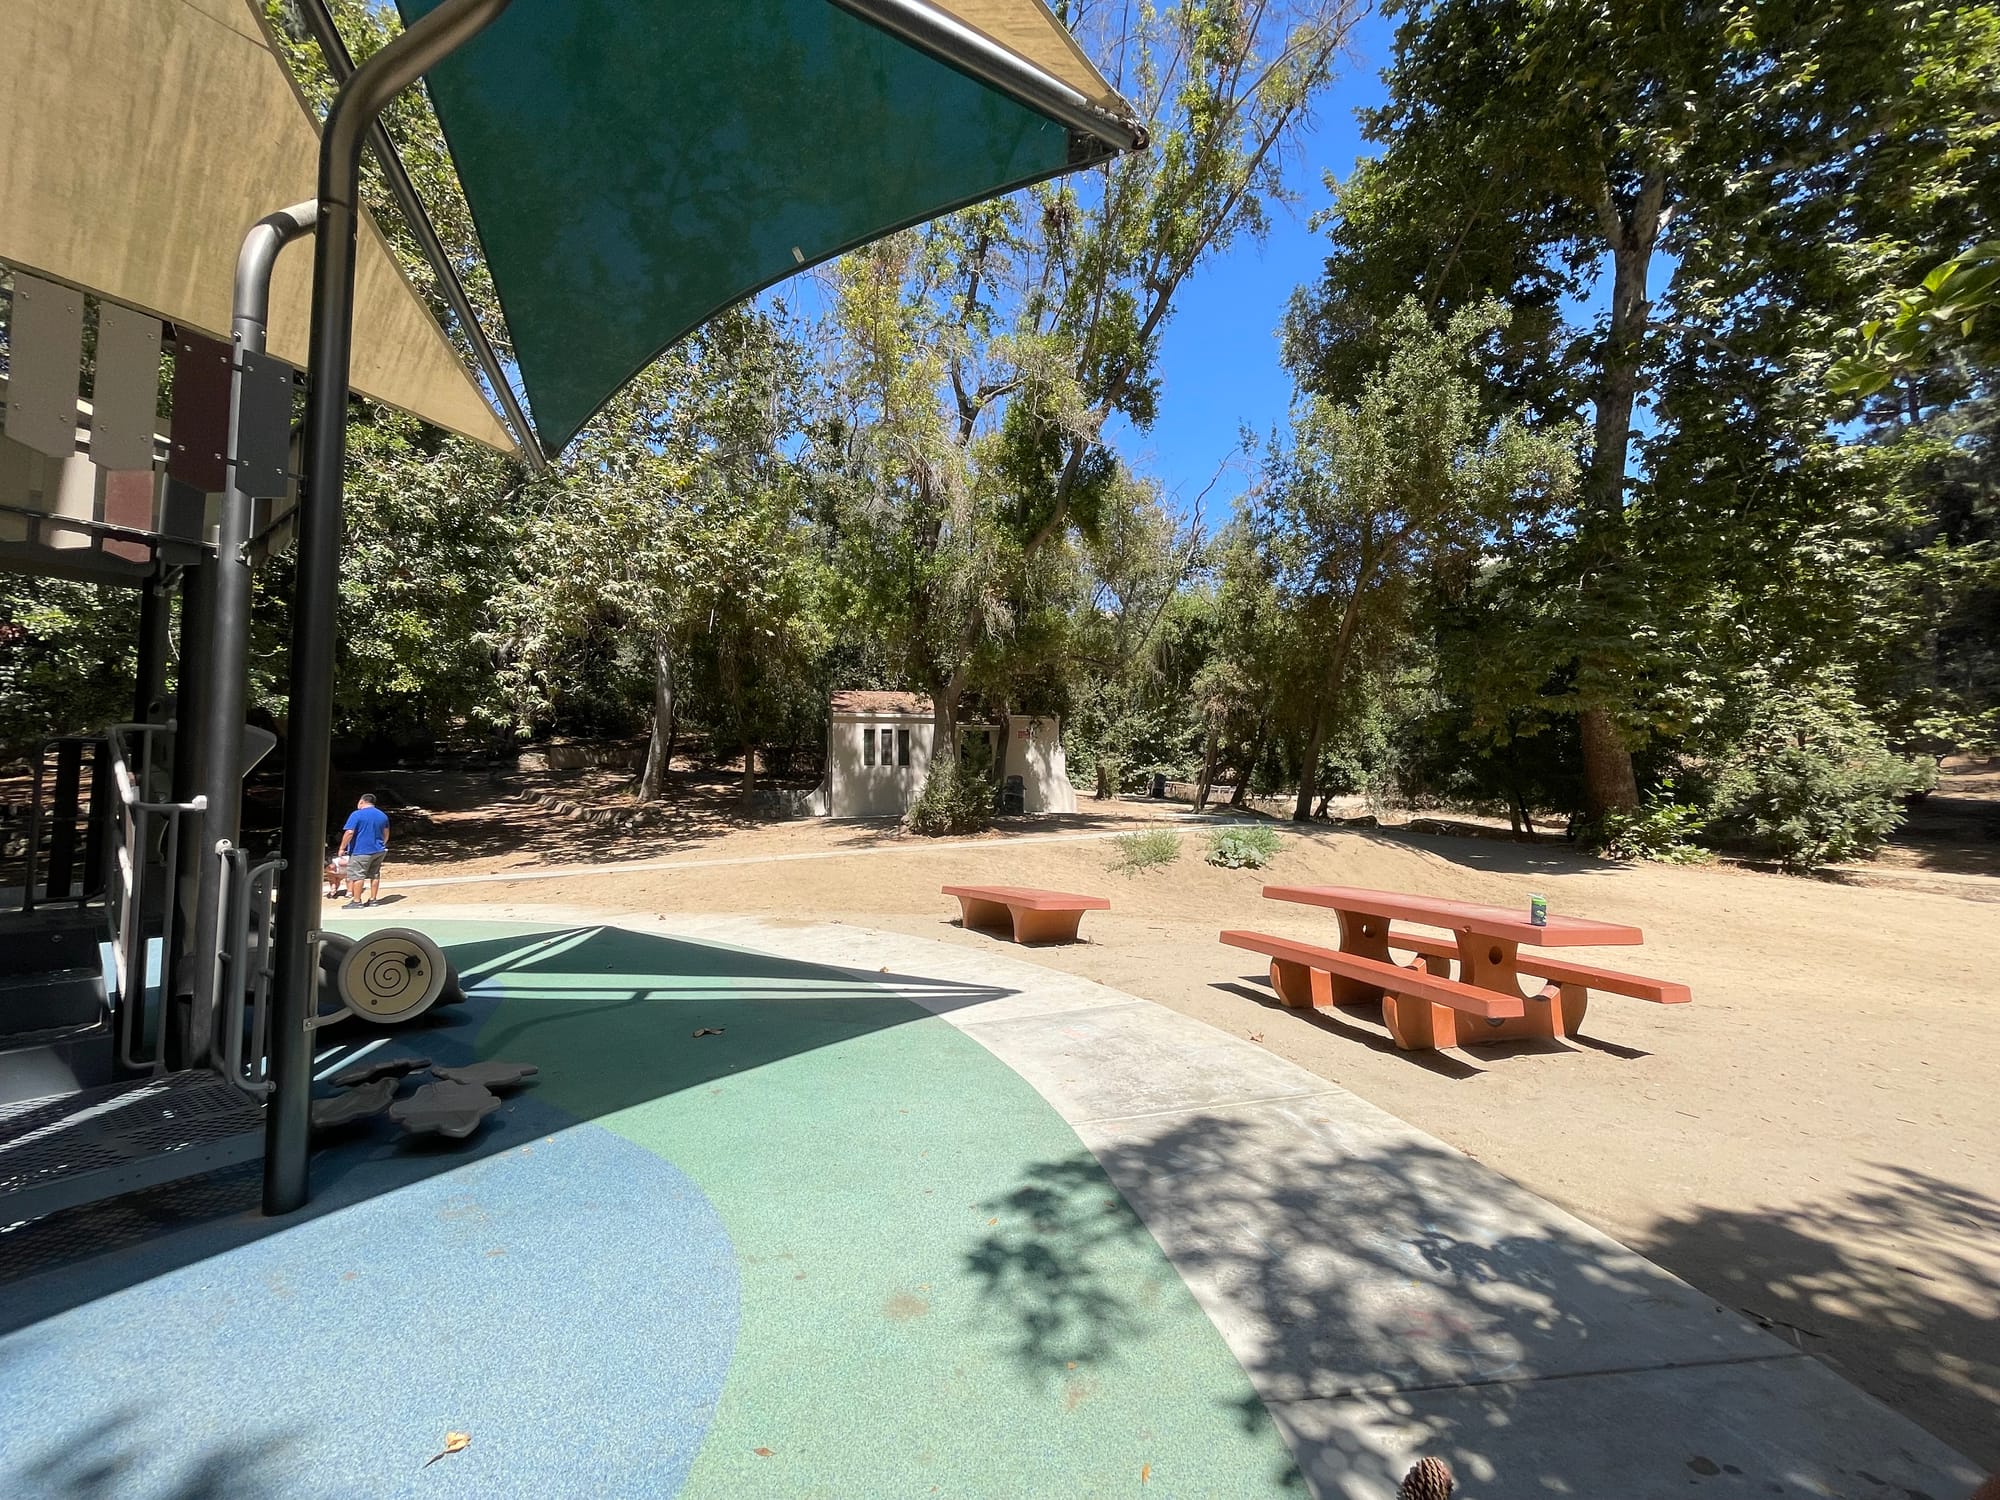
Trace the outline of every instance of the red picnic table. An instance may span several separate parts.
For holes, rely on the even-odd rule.
[[[1262,891],[1266,897],[1334,910],[1341,935],[1337,951],[1257,933],[1226,932],[1222,941],[1271,956],[1273,985],[1287,1004],[1328,1006],[1381,1001],[1384,1021],[1399,1046],[1407,1049],[1522,1038],[1554,1038],[1577,1033],[1592,989],[1663,1003],[1685,1003],[1692,998],[1685,986],[1519,952],[1522,947],[1637,945],[1644,939],[1637,927],[1575,916],[1550,915],[1544,924],[1534,924],[1526,910],[1354,887],[1272,885]],[[1397,920],[1447,930],[1449,939],[1395,929]],[[1405,966],[1392,958],[1391,948],[1413,953],[1418,958]],[[1523,991],[1519,977],[1524,974],[1543,982]]]

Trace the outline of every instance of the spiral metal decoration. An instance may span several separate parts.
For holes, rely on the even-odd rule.
[[[339,997],[358,1017],[381,1024],[395,1024],[419,1016],[435,1002],[445,986],[448,972],[443,952],[427,935],[413,930],[392,928],[377,931],[356,940],[339,962],[336,980]]]

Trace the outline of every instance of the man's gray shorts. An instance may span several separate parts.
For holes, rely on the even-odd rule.
[[[349,882],[379,880],[385,850],[367,854],[356,854],[351,856],[346,876]]]

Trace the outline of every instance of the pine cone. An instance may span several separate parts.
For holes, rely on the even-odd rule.
[[[1454,1487],[1454,1482],[1450,1471],[1443,1461],[1435,1457],[1424,1457],[1409,1471],[1398,1490],[1398,1500],[1449,1500]]]

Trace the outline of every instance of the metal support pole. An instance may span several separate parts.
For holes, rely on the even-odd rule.
[[[171,595],[168,581],[157,571],[142,584],[136,653],[137,659],[133,721],[140,723],[159,723],[165,716],[165,683],[171,614]]]
[[[214,564],[216,576],[203,704],[207,751],[201,778],[207,804],[200,836],[191,840],[199,870],[193,932],[192,1008],[188,1018],[188,1054],[195,1065],[211,1057],[219,997],[215,992],[218,913],[221,905],[222,867],[215,850],[219,841],[238,842],[241,821],[242,739],[252,583],[250,562],[244,553],[252,536],[254,498],[246,489],[242,464],[243,354],[262,355],[266,350],[270,281],[278,254],[286,244],[311,232],[319,205],[310,200],[273,213],[251,227],[240,249],[233,290],[232,327],[236,369],[232,377],[228,480],[222,497]]]
[[[211,556],[183,571],[180,655],[175,702],[170,797],[175,803],[191,803],[200,795],[208,759],[206,712],[213,686],[208,669],[214,624],[217,567]],[[192,979],[189,938],[200,872],[198,820],[178,846],[177,856],[162,873],[165,900],[175,908],[165,926],[160,967],[163,1043],[169,1066],[177,1069],[199,1065],[188,1031],[188,1004]]]
[[[536,473],[546,472],[547,464],[537,438],[468,299],[450,254],[446,250],[396,149],[378,120],[369,125],[366,137],[406,223],[437,277],[437,285],[453,312],[518,441],[522,457]],[[344,84],[356,69],[325,0],[301,0],[300,14],[312,32],[326,66],[336,84]]]
[[[360,161],[366,131],[396,94],[503,14],[510,0],[447,0],[371,57],[343,84],[324,122],[320,155],[303,485],[301,489],[285,760],[285,792],[276,914],[276,972],[271,1045],[272,1092],[267,1106],[263,1206],[268,1215],[302,1208],[309,1194],[311,1039],[307,1026],[316,994],[315,932],[318,926],[332,712]]]

